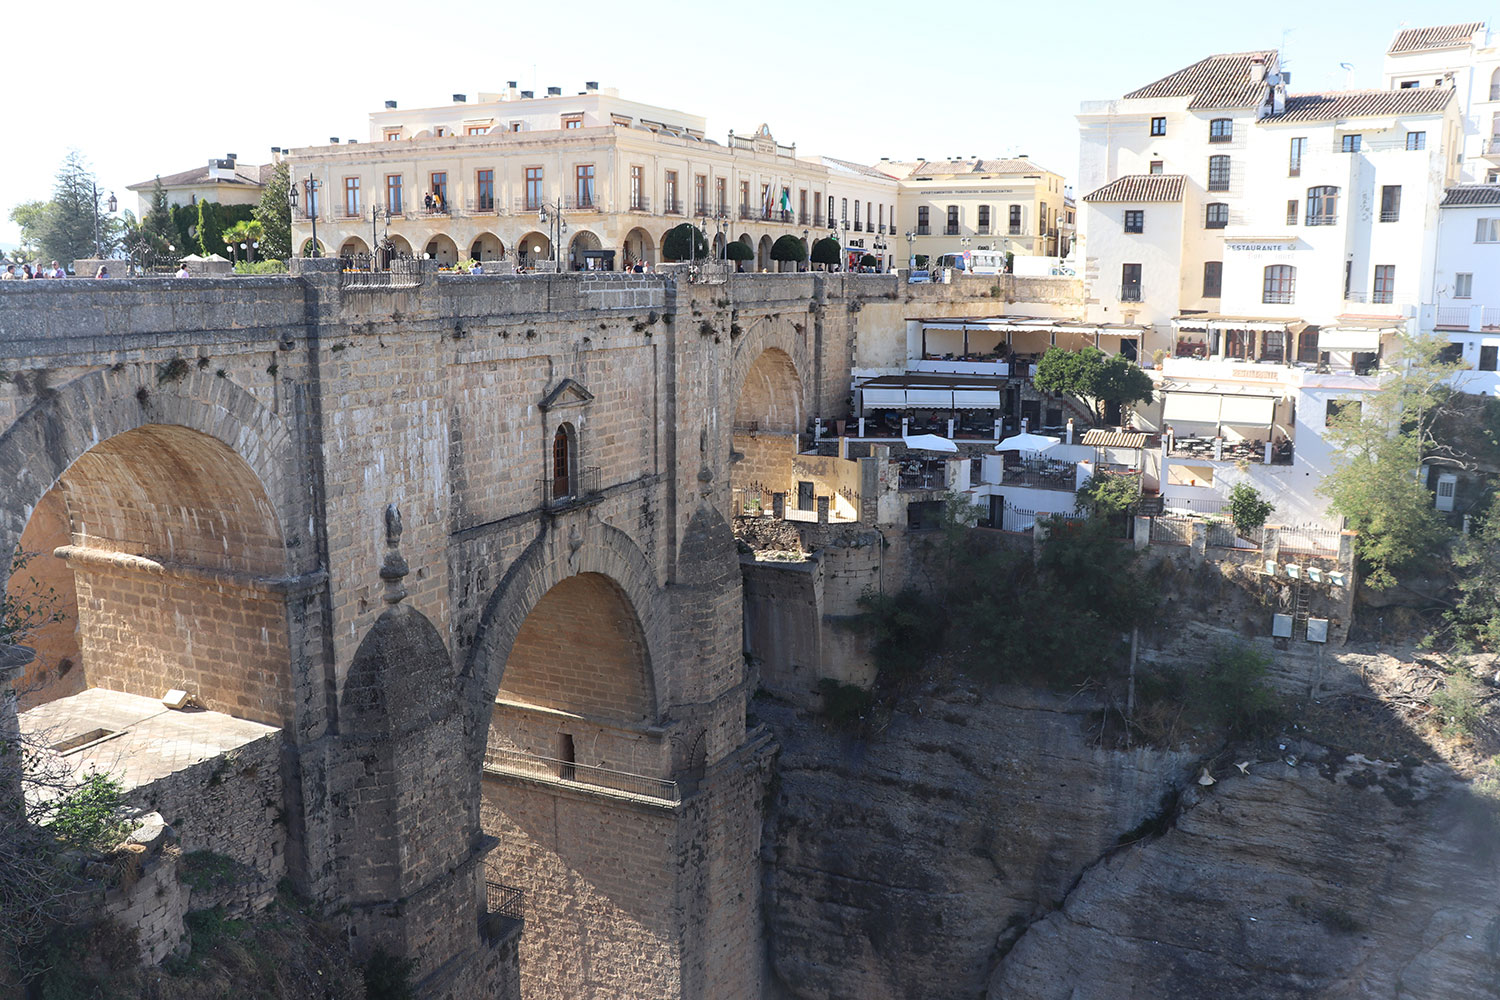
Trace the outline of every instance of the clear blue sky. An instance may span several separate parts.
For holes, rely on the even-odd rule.
[[[748,4],[655,2],[579,4],[326,2],[230,4],[145,2],[129,6],[85,0],[52,9],[41,19],[11,16],[0,42],[0,60],[12,85],[0,106],[0,129],[8,147],[0,158],[0,243],[17,241],[8,212],[17,202],[47,197],[57,166],[70,146],[82,150],[124,207],[136,208],[124,185],[193,167],[228,151],[264,163],[272,146],[325,142],[329,136],[365,138],[367,114],[389,98],[409,107],[446,101],[450,93],[500,89],[508,79],[575,92],[590,79],[630,97],[706,115],[714,136],[768,122],[779,141],[797,143],[799,151],[859,159],[1025,154],[1072,177],[1077,157],[1076,111],[1081,100],[1114,97],[1213,52],[1283,46],[1296,91],[1343,88],[1350,61],[1353,86],[1376,86],[1383,52],[1397,26],[1493,19],[1485,8],[1449,0],[1229,5],[1196,2],[938,3],[762,0]]]

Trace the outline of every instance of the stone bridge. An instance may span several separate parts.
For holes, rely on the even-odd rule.
[[[424,996],[510,995],[515,988],[515,938],[487,933],[487,881],[523,888],[527,917],[519,941],[520,990],[528,997],[758,997],[763,992],[759,900],[760,801],[772,747],[745,723],[753,680],[741,651],[741,580],[727,513],[734,483],[791,456],[809,413],[843,414],[856,335],[906,315],[996,313],[989,288],[907,287],[884,275],[746,275],[704,286],[656,275],[421,275],[407,287],[351,287],[332,261],[296,261],[292,277],[12,283],[0,289],[0,544],[38,554],[10,585],[54,585],[69,617],[35,636],[40,670],[19,682],[23,706],[97,687],[153,698],[182,688],[204,707],[282,730],[286,870],[302,891],[344,915],[356,956],[379,945],[415,960]]]

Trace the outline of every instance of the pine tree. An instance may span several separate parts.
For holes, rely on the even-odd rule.
[[[259,204],[254,208],[253,217],[263,227],[263,235],[260,241],[261,256],[271,259],[288,260],[292,253],[291,214],[289,199],[290,176],[288,165],[284,162],[276,165],[269,180],[265,183]]]

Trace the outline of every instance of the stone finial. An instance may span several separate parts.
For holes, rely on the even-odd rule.
[[[402,581],[409,571],[409,566],[398,549],[403,529],[402,518],[398,507],[394,502],[387,505],[385,512],[386,540],[386,552],[380,570],[380,578],[385,581],[384,601],[393,606],[399,604],[407,595],[407,591]]]

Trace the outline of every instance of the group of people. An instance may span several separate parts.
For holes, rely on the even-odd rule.
[[[66,271],[54,260],[47,266],[38,265],[34,268],[29,264],[22,264],[19,271],[14,264],[7,265],[3,274],[0,274],[0,280],[60,279],[67,276]]]

